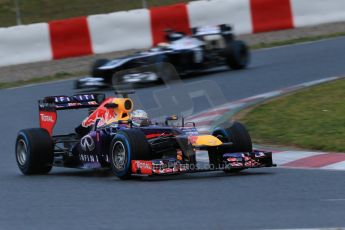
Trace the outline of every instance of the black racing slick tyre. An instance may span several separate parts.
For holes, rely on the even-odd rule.
[[[250,54],[249,50],[247,46],[244,42],[235,40],[236,41],[229,42],[225,51],[226,63],[231,69],[237,70],[246,68],[248,66],[250,59]]]
[[[53,141],[51,137],[48,132],[44,129],[40,128],[33,128],[19,131],[16,141],[16,147],[15,151],[17,164],[21,172],[25,175],[41,174],[45,174],[51,171],[53,162]]]
[[[132,83],[126,83],[121,75],[115,72],[114,72],[111,78],[111,82],[112,88],[116,91],[125,91],[132,90],[134,88],[134,84]]]
[[[141,130],[137,129],[128,129],[124,130],[118,132],[114,137],[111,143],[109,152],[112,172],[121,179],[126,179],[130,178],[131,172],[131,160],[151,160],[151,154],[150,147],[145,135]]]
[[[209,158],[211,164],[220,164],[223,160],[223,154],[225,153],[248,152],[252,152],[252,143],[251,138],[247,130],[244,125],[238,122],[234,122],[230,127],[226,128],[217,128],[213,131],[212,135],[216,136],[219,139],[224,143],[228,142],[232,142],[234,144],[231,146],[224,146],[216,151],[209,151]],[[230,169],[223,170],[226,172],[237,173],[243,170],[243,168],[234,168]]]
[[[104,77],[102,78],[106,77],[102,75],[104,75],[104,71],[102,71],[98,70],[98,68],[104,65],[110,61],[107,59],[99,59],[95,61],[91,68],[91,75],[94,77]]]
[[[253,148],[252,147],[252,141],[250,136],[247,130],[244,125],[239,122],[234,122],[230,127],[226,128],[217,128],[213,131],[212,135],[217,137],[223,142],[232,142],[233,144],[232,146],[228,146],[230,147],[224,151],[229,152],[252,152]]]

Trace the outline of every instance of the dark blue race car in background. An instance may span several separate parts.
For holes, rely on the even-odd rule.
[[[229,25],[219,25],[217,26],[207,26],[192,29],[192,35],[188,35],[170,30],[166,30],[166,43],[161,43],[154,47],[146,51],[138,52],[128,56],[111,60],[102,59],[98,60],[93,64],[91,72],[92,77],[87,77],[76,80],[75,85],[76,89],[95,87],[108,87],[126,84],[141,83],[145,83],[157,81],[161,75],[151,71],[149,67],[144,66],[158,65],[163,62],[172,64],[178,72],[180,76],[193,72],[209,69],[214,67],[227,66],[232,69],[236,70],[246,68],[250,59],[250,53],[248,47],[243,41],[235,40],[232,29]],[[117,76],[117,72],[135,68],[138,72],[130,72],[126,75]],[[174,79],[162,79],[166,82]]]

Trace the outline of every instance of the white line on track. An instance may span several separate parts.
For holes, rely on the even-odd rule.
[[[263,229],[266,230],[345,230],[345,227],[337,227],[335,228],[297,228],[281,229]]]
[[[345,198],[340,198],[336,199],[323,199],[323,201],[337,202],[341,201],[344,202],[345,202]]]

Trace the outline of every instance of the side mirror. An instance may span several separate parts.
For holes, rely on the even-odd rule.
[[[117,108],[118,106],[118,104],[114,103],[107,103],[103,106],[108,109],[113,108]]]
[[[171,121],[178,120],[178,116],[176,115],[172,115],[167,117],[166,116],[166,121]]]
[[[166,125],[168,125],[168,121],[174,121],[178,120],[178,116],[177,115],[174,115],[166,117],[165,122]]]
[[[195,129],[196,125],[195,122],[186,122],[183,127],[190,125],[192,125]]]

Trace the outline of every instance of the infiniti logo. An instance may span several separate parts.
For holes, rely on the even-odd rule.
[[[88,135],[84,136],[81,140],[80,143],[82,150],[87,151],[93,151],[95,149],[95,145],[94,141],[90,135]]]

